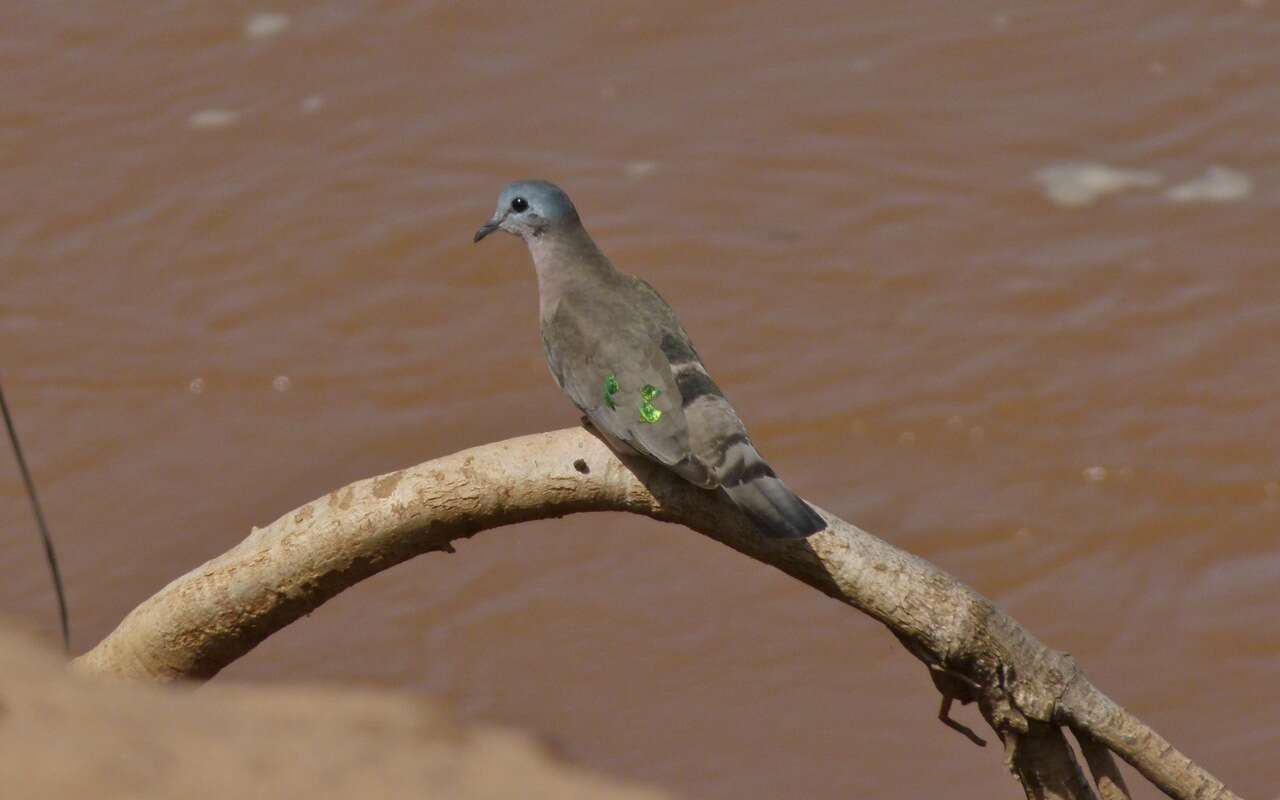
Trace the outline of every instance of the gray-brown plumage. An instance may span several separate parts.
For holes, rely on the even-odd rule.
[[[670,306],[647,283],[615,268],[590,238],[568,196],[560,188],[543,181],[518,181],[505,187],[492,219],[475,233],[475,242],[497,229],[522,237],[531,251],[539,283],[541,332],[550,369],[558,384],[599,430],[614,441],[665,465],[690,482],[707,489],[721,489],[768,535],[787,538],[807,536],[827,526],[819,515],[786,487],[755,449],[741,420],[706,370]]]

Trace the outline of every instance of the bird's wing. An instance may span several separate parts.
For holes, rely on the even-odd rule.
[[[597,427],[666,466],[677,467],[690,460],[689,431],[681,394],[672,365],[662,345],[674,335],[684,336],[668,306],[649,289],[647,293],[636,290],[632,285],[618,304],[567,297],[543,325],[543,337],[552,373],[563,390]]]
[[[690,456],[677,471],[708,489],[718,487],[769,536],[784,538],[804,537],[826,527],[826,521],[783,483],[757,451],[737,413],[707,372],[691,342],[667,306],[649,286],[638,282],[666,316],[659,345],[680,397]]]
[[[688,337],[665,302],[644,282],[636,280],[619,297],[564,298],[542,329],[552,375],[577,406],[605,433],[674,470],[691,482],[709,489],[720,487],[766,534],[777,537],[802,537],[825,527],[825,520],[783,484],[755,448],[737,414],[706,371]]]

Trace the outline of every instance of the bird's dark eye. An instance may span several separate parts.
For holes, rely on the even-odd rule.
[[[528,209],[528,203],[524,197],[516,197],[511,202],[510,208],[517,213],[521,213]]]

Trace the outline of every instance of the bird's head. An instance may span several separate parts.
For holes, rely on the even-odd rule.
[[[554,184],[539,180],[526,180],[509,183],[500,195],[496,209],[490,221],[478,229],[473,240],[478,242],[493,231],[501,230],[528,241],[551,231],[568,228],[579,224],[578,214],[567,194]]]

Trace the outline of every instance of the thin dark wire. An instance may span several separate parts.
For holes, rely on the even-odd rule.
[[[2,387],[0,387],[0,407],[21,475],[25,484],[44,547],[54,584],[57,597],[64,648],[70,655],[70,641],[69,618],[62,580],[52,540],[40,505],[36,493],[35,487],[27,466],[10,412],[4,397]]]

